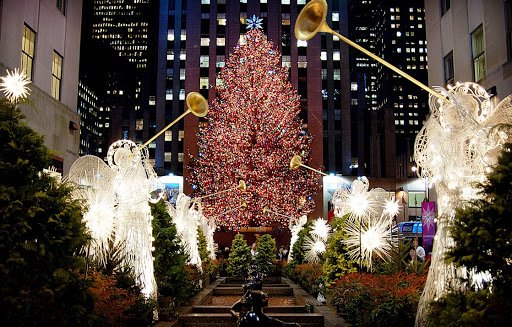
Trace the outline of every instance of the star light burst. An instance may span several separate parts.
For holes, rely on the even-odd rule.
[[[254,15],[250,18],[247,18],[246,20],[247,24],[246,29],[249,30],[258,29],[262,29],[262,23],[263,19]]]
[[[26,76],[25,74],[21,72],[17,68],[11,72],[7,70],[7,75],[0,77],[2,81],[0,84],[0,90],[3,91],[5,96],[9,101],[14,102],[20,99],[26,98],[28,96],[29,92],[27,85],[30,84],[30,80]]]
[[[390,236],[389,223],[388,219],[381,218],[375,221],[371,219],[360,226],[354,222],[348,222],[346,228],[347,237],[344,242],[347,246],[348,254],[353,261],[358,261],[369,270],[371,270],[374,256],[375,255],[382,259],[386,260],[389,256],[394,244]]]
[[[311,235],[306,237],[305,237],[303,246],[304,254],[304,258],[306,262],[312,263],[316,263],[320,262],[321,255],[325,252],[326,248],[326,244],[324,240],[316,235]]]

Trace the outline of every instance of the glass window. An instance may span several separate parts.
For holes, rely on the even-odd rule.
[[[21,71],[31,80],[33,79],[33,64],[35,49],[35,32],[31,28],[24,24],[24,27],[22,41],[21,67]]]
[[[169,142],[172,141],[172,130],[169,130],[165,131],[165,141]]]
[[[205,68],[209,67],[209,56],[207,55],[201,55],[200,58],[200,67]]]
[[[201,40],[201,46],[209,46],[210,40],[211,39],[207,38],[202,37]]]
[[[506,0],[504,1],[505,11],[505,18],[506,30],[507,50],[507,57],[510,61],[512,58],[512,0]]]
[[[63,57],[55,51],[54,51],[53,55],[52,68],[52,80],[51,91],[52,97],[53,97],[58,100],[62,99],[61,98],[61,87],[62,73],[62,69]]]
[[[63,14],[65,14],[66,5],[66,1],[64,0],[56,0],[56,6],[59,11]]]
[[[483,26],[481,25],[475,29],[471,34],[472,55],[473,59],[474,77],[474,81],[480,81],[484,77],[486,72],[485,69],[485,50],[484,39]]]
[[[450,0],[441,0],[441,15],[444,15],[450,8]]]
[[[209,82],[209,78],[207,77],[200,77],[200,88],[203,89],[208,89]]]
[[[444,74],[445,84],[453,84],[454,82],[454,74],[453,55],[453,51],[450,51],[444,58]]]

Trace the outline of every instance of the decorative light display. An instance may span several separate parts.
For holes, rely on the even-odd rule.
[[[27,97],[29,93],[29,90],[27,86],[30,82],[26,75],[17,69],[11,72],[7,70],[7,75],[0,77],[2,81],[0,84],[0,89],[4,94],[7,99],[11,102],[15,102],[19,99],[22,99]]]
[[[365,177],[361,177],[353,181],[349,188],[341,188],[336,191],[333,196],[333,202],[335,215],[339,217],[349,214],[349,217],[346,222],[346,229],[347,237],[344,242],[347,246],[349,256],[354,260],[358,260],[361,266],[366,266],[368,270],[372,270],[372,263],[374,255],[386,260],[389,256],[393,245],[396,240],[392,240],[390,231],[392,219],[398,212],[399,207],[397,201],[387,199],[388,194],[384,189],[378,188],[369,190],[369,180]]]
[[[313,263],[320,263],[320,256],[324,253],[326,249],[326,245],[325,241],[316,235],[311,235],[306,237],[305,237],[303,246],[304,254],[304,258],[306,262]]]
[[[176,204],[176,208],[173,208],[170,204],[168,207],[170,216],[171,216],[175,225],[176,225],[177,233],[185,249],[185,253],[188,257],[188,263],[196,266],[202,271],[202,263],[199,252],[198,243],[198,227],[201,219],[202,213],[200,212],[192,205],[191,198],[182,193],[180,193],[177,198]]]
[[[293,259],[293,247],[295,243],[298,239],[298,234],[304,227],[304,226],[307,222],[307,216],[304,215],[297,219],[291,219],[289,223],[289,227],[291,234],[291,238],[288,256],[287,260],[290,261]]]
[[[104,260],[104,250],[108,248],[107,243],[112,238],[114,244],[122,246],[124,257],[124,263],[132,268],[144,296],[156,298],[157,289],[154,275],[152,251],[153,247],[152,224],[152,218],[148,201],[157,201],[161,198],[163,189],[150,163],[147,148],[139,148],[134,142],[127,140],[120,140],[111,145],[107,153],[108,167],[101,159],[94,156],[85,156],[78,159],[72,165],[67,180],[77,185],[73,193],[75,197],[84,200],[88,208],[84,216],[84,221],[92,236],[91,255],[101,261]]]
[[[309,236],[306,237],[304,242],[303,249],[305,252],[305,261],[312,263],[316,263],[320,262],[320,256],[325,252],[326,248],[326,243],[331,231],[330,226],[327,221],[322,218],[318,218],[313,221],[313,225]]]
[[[308,158],[311,138],[302,128],[302,123],[299,118],[300,106],[299,96],[288,80],[288,67],[282,67],[280,54],[259,28],[247,32],[245,44],[237,44],[218,77],[222,82],[217,89],[218,96],[210,109],[207,119],[207,123],[201,126],[198,134],[199,152],[198,157],[192,159],[189,182],[196,191],[196,197],[215,193],[237,184],[240,179],[248,183],[246,192],[233,191],[202,199],[204,214],[208,217],[216,217],[216,224],[235,230],[243,226],[288,226],[289,217],[297,217],[308,213],[315,207],[311,196],[319,190],[319,180],[311,172],[288,169],[289,159],[299,152],[303,158]],[[284,215],[264,214],[262,210],[266,205]],[[244,201],[248,204],[246,210],[226,211],[237,207]]]
[[[474,187],[474,183],[485,181],[485,175],[496,162],[503,144],[510,141],[512,118],[512,96],[508,96],[493,108],[490,97],[483,87],[475,83],[458,83],[447,90],[441,88],[436,89],[447,99],[444,101],[431,97],[429,102],[431,115],[415,140],[414,158],[419,167],[418,174],[435,183],[438,196],[438,207],[437,230],[434,242],[429,272],[424,290],[420,300],[416,321],[417,325],[425,324],[427,306],[429,302],[438,298],[445,294],[449,287],[464,288],[457,277],[466,275],[466,269],[456,269],[453,264],[447,264],[444,260],[446,250],[454,244],[447,228],[454,216],[455,209],[463,205],[469,200],[477,198],[479,190]]]

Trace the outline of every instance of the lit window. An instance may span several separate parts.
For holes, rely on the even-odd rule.
[[[167,162],[171,162],[172,160],[172,152],[165,152],[164,155],[164,161]]]
[[[333,12],[332,15],[332,21],[339,21],[339,13],[337,12]]]
[[[401,32],[399,31],[397,31],[396,34],[397,37],[400,37],[401,36]]]
[[[52,78],[51,93],[54,98],[58,100],[62,99],[61,98],[61,89],[62,71],[62,67],[63,57],[56,52],[54,51],[53,55],[52,66]]]
[[[24,27],[22,41],[21,67],[21,70],[31,81],[33,77],[33,64],[35,48],[35,32],[31,28],[24,24]]]
[[[209,38],[203,38],[202,36],[201,41],[201,46],[209,46],[210,40]]]
[[[285,67],[285,66],[287,67],[291,67],[291,56],[287,55],[283,55],[282,58],[282,66]]]
[[[183,130],[179,130],[178,135],[178,141],[182,141],[182,140],[184,137],[184,132]]]
[[[225,38],[217,38],[217,46],[225,46]]]
[[[180,69],[180,80],[185,80],[185,74],[186,76],[185,72],[185,69]]]
[[[327,52],[325,51],[321,51],[320,59],[323,61],[327,60]]]
[[[178,153],[178,162],[183,162],[184,154],[182,153]]]
[[[179,100],[185,100],[185,91],[184,89],[180,89],[179,98]]]
[[[184,29],[181,30],[180,40],[185,41],[186,39],[186,30]]]
[[[217,16],[217,23],[218,25],[222,25],[225,26],[226,24],[226,22],[225,13],[218,13]]]
[[[339,69],[334,69],[333,72],[333,79],[336,80],[340,80],[341,78],[341,70]]]
[[[340,61],[340,51],[333,51],[333,60],[336,61]]]
[[[174,41],[174,31],[173,29],[169,29],[168,31],[167,40],[170,41]]]
[[[357,91],[358,89],[358,84],[356,82],[352,82],[351,85],[351,91]]]
[[[298,40],[297,43],[297,47],[307,47],[307,41],[303,40]]]
[[[138,130],[143,130],[143,119],[137,119],[136,122],[135,129]]]
[[[207,55],[201,55],[200,58],[200,67],[205,68],[209,67],[209,56]]]
[[[169,142],[172,141],[172,130],[166,130],[165,133],[165,141]]]
[[[166,100],[173,100],[173,90],[171,89],[166,89]]]
[[[208,89],[209,82],[209,78],[207,77],[200,77],[200,88],[203,89]]]
[[[480,81],[484,77],[486,72],[485,65],[485,53],[484,36],[483,29],[482,25],[478,26],[471,34],[471,39],[472,53],[474,73],[474,81]]]

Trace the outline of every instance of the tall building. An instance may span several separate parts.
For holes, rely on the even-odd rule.
[[[494,0],[486,1],[470,0],[466,1],[452,0],[443,0],[441,1],[426,1],[426,19],[429,56],[429,84],[443,86],[457,82],[474,81],[483,86],[489,93],[493,95],[492,99],[495,105],[504,98],[512,93],[512,0]]]
[[[80,116],[80,143],[79,154],[80,156],[87,155],[99,155],[98,150],[100,143],[99,119],[100,109],[96,92],[90,88],[85,80],[79,80],[78,99],[78,104],[77,111]]]
[[[26,0],[0,0],[0,71],[11,70],[19,68],[31,79],[29,99],[34,103],[22,107],[29,125],[45,137],[45,143],[52,153],[53,165],[65,175],[78,156],[79,150],[79,118],[77,110],[80,34],[82,1]]]
[[[352,175],[365,175],[369,177],[401,178],[412,177],[411,169],[414,164],[412,160],[414,140],[422,126],[428,111],[428,93],[401,76],[355,49],[351,49],[350,87],[351,93],[352,137]],[[349,4],[349,16],[350,38],[357,43],[410,75],[427,85],[427,48],[425,30],[425,14],[422,0],[351,0]]]
[[[128,139],[141,143],[153,135],[156,129],[154,119],[154,106],[150,100],[150,94],[154,80],[150,76],[153,69],[152,65],[154,52],[152,48],[154,35],[154,23],[157,17],[155,1],[143,0],[120,0],[116,1],[94,0],[85,3],[83,13],[84,18],[82,48],[81,77],[88,76],[88,86],[97,93],[99,105],[99,129],[100,139],[97,151],[99,156],[105,155],[110,144],[119,139]],[[154,153],[154,148],[151,144],[150,152]]]

